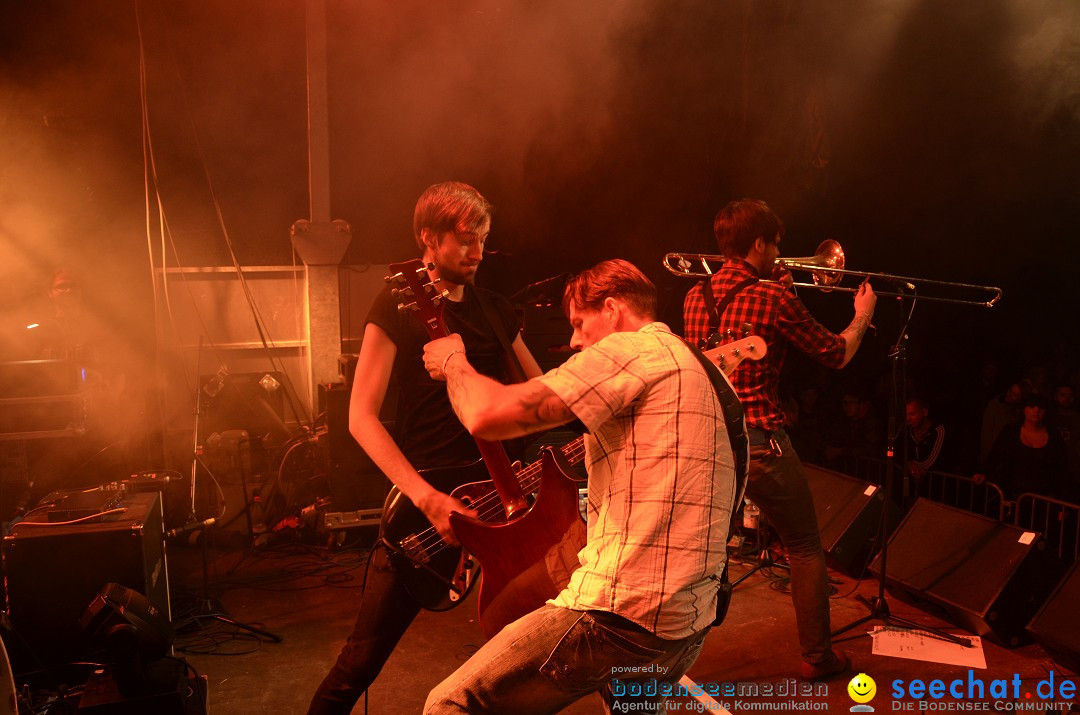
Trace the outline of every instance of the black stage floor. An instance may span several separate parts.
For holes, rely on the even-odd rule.
[[[211,550],[209,564],[211,600],[222,605],[230,618],[280,636],[279,644],[212,619],[200,618],[206,630],[180,635],[176,644],[191,665],[208,678],[209,712],[233,715],[304,712],[310,697],[334,659],[354,619],[359,591],[363,550],[334,550],[284,541],[255,549],[239,545]],[[791,709],[847,711],[855,704],[846,691],[849,677],[863,671],[877,683],[877,694],[871,704],[877,712],[921,709],[910,693],[914,681],[942,680],[948,686],[958,678],[965,696],[971,679],[982,681],[987,690],[981,707],[998,712],[1034,707],[1042,713],[1047,707],[1037,696],[1038,685],[1055,671],[1055,689],[1064,678],[1078,681],[1033,643],[1007,650],[984,640],[985,670],[875,654],[867,631],[873,624],[848,631],[837,643],[853,660],[854,672],[810,695],[786,696],[802,686],[793,681],[800,664],[790,599],[779,571],[754,573],[736,589],[727,622],[712,631],[690,675],[696,682],[757,684],[759,697],[731,696],[715,698],[734,712]],[[368,694],[367,713],[419,713],[429,690],[465,660],[483,641],[476,619],[474,595],[455,609],[441,613],[423,612],[412,626]],[[204,611],[200,548],[170,546],[169,557],[172,576],[174,621],[179,625]],[[873,596],[879,591],[876,580],[858,581],[830,572],[836,589],[830,604],[834,629],[852,622],[868,613],[855,595]],[[887,599],[894,615],[910,618],[922,625],[962,632],[891,595]],[[711,706],[688,697],[669,701],[669,712],[700,711]],[[602,712],[600,701],[595,695],[567,708],[568,713]],[[1008,698],[990,698],[993,680],[1008,681]],[[943,709],[956,698],[923,696],[928,708]],[[735,563],[734,578],[748,570],[753,563]],[[898,680],[907,697],[893,698]],[[762,696],[765,687],[773,687],[773,697]],[[362,701],[355,712],[366,712]],[[359,543],[373,535],[360,534]]]

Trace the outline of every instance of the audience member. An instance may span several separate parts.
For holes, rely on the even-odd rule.
[[[821,412],[820,389],[814,384],[799,385],[789,403],[785,401],[784,406],[786,430],[796,451],[805,462],[819,465],[824,463],[824,422]]]
[[[1059,385],[1054,395],[1054,404],[1047,418],[1048,426],[1058,432],[1065,444],[1068,464],[1066,498],[1071,501],[1080,502],[1080,415],[1075,406],[1075,388],[1068,383]]]
[[[1022,404],[1028,392],[1026,384],[1019,381],[1013,381],[1005,391],[989,401],[983,411],[978,460],[979,465],[985,464],[998,436],[1006,426],[1018,422],[1021,417]]]
[[[942,456],[946,433],[945,427],[931,419],[928,402],[924,398],[916,396],[908,399],[906,407],[906,423],[905,436],[907,440],[907,473],[913,479],[916,492],[929,471],[942,468],[943,464]]]
[[[884,458],[884,429],[877,415],[873,412],[871,403],[858,389],[846,389],[841,401],[842,417],[828,428],[827,444],[824,451],[828,467],[853,474],[856,460],[873,457]]]
[[[976,476],[976,482],[980,483],[985,478],[1000,486],[1008,500],[1014,500],[1021,494],[1029,492],[1055,498],[1063,495],[1067,462],[1064,440],[1056,430],[1048,429],[1045,421],[1048,403],[1042,395],[1030,394],[1023,401],[1023,420],[1003,429],[994,444],[987,459],[985,472]]]

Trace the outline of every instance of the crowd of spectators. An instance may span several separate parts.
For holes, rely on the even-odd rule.
[[[803,460],[845,473],[858,474],[860,460],[884,460],[891,442],[913,495],[931,471],[973,478],[976,483],[990,482],[1001,488],[1006,500],[1013,501],[1021,494],[1029,493],[1080,504],[1080,418],[1075,397],[1080,385],[1080,363],[1066,360],[1053,369],[1041,361],[1007,371],[997,359],[988,356],[964,375],[934,376],[932,369],[905,380],[904,389],[896,388],[897,402],[904,401],[890,426],[889,410],[894,385],[890,374],[831,377],[807,364],[793,371],[786,381],[784,401],[786,429]],[[889,427],[894,428],[894,440],[889,440]]]

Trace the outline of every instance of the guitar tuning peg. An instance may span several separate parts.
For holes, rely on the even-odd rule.
[[[403,288],[393,288],[391,291],[392,297],[400,301],[402,298],[411,297],[414,295],[412,289],[407,286]]]
[[[734,340],[735,336],[735,332],[733,329],[729,328],[725,331],[725,336],[730,342],[730,340]]]
[[[740,329],[740,333],[742,338],[748,337],[752,334],[753,330],[753,324],[747,322],[743,323]]]
[[[396,273],[391,275],[384,276],[384,282],[388,283],[395,282],[400,282],[404,280],[404,278],[401,272]]]

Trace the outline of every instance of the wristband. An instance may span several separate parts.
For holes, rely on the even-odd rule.
[[[463,354],[466,352],[461,349],[456,349],[448,353],[443,362],[441,368],[441,373],[445,374],[447,364],[450,358],[457,354]]]

